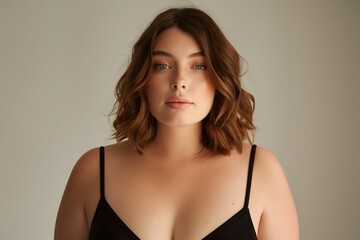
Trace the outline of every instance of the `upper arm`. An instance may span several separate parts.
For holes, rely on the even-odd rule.
[[[89,188],[91,181],[96,175],[94,171],[97,168],[95,160],[96,156],[98,156],[97,150],[91,150],[80,158],[74,167],[69,178],[60,204],[56,221],[54,237],[55,240],[79,240],[88,238],[89,226],[87,219],[85,208],[85,197]]]
[[[256,162],[259,160],[259,176],[261,176],[261,182],[265,185],[264,190],[264,206],[259,225],[258,235],[260,240],[299,240],[299,228],[296,210],[293,198],[285,175],[277,159],[269,152],[261,148],[258,150]]]

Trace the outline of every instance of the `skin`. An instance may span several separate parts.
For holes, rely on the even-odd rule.
[[[242,208],[244,203],[246,180],[251,146],[245,143],[241,154],[232,149],[230,156],[213,155],[201,145],[201,122],[210,110],[214,98],[215,90],[207,73],[205,60],[201,54],[201,48],[191,36],[175,27],[165,31],[158,36],[155,43],[154,54],[154,73],[147,90],[151,113],[158,121],[157,133],[154,141],[144,149],[143,155],[139,155],[126,141],[106,147],[105,182],[105,193],[108,203],[134,233],[142,239],[159,240],[201,239],[219,226]],[[255,230],[260,240],[299,240],[298,220],[295,207],[285,175],[277,159],[266,149],[258,147],[255,160],[249,207]],[[55,240],[87,239],[92,220],[99,200],[99,148],[86,152],[76,164],[68,181],[59,210],[55,230]],[[175,96],[187,98],[192,104],[180,109],[169,106],[168,100]]]

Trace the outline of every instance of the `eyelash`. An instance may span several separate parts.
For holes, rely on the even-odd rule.
[[[192,68],[196,70],[207,70],[207,67],[205,65],[201,64],[195,64]]]
[[[162,70],[171,69],[171,66],[167,64],[161,63],[157,63],[159,64],[154,64],[153,68],[156,70]],[[197,70],[207,70],[207,67],[205,65],[201,64],[194,64],[192,67],[192,69]]]
[[[156,70],[161,70],[170,69],[171,67],[167,64],[161,63],[157,63],[159,64],[154,64],[153,68]]]

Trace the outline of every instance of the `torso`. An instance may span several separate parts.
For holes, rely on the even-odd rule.
[[[245,143],[241,154],[233,150],[229,156],[212,156],[205,152],[195,159],[174,164],[153,164],[154,161],[145,154],[141,155],[133,151],[127,143],[120,143],[106,147],[105,182],[105,193],[107,202],[116,213],[136,235],[143,239],[167,240],[172,239],[201,239],[218,227],[242,208],[244,204],[245,192],[250,151],[250,145]],[[253,224],[257,232],[263,208],[261,185],[258,180],[256,172],[256,160],[251,190],[249,207]],[[100,197],[99,184],[99,175],[95,173],[84,196],[85,206],[89,229]],[[154,232],[159,233],[154,237]]]

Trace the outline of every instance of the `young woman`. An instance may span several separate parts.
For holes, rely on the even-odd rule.
[[[159,14],[141,36],[133,48],[131,62],[116,86],[117,101],[113,109],[116,144],[91,150],[83,155],[75,166],[70,177],[59,210],[55,230],[55,240],[104,239],[186,240],[213,239],[220,240],[251,239],[290,240],[299,238],[296,209],[284,174],[277,160],[269,151],[251,144],[251,133],[255,128],[252,121],[254,98],[240,86],[240,57],[213,20],[202,11],[190,8],[168,10]]]

